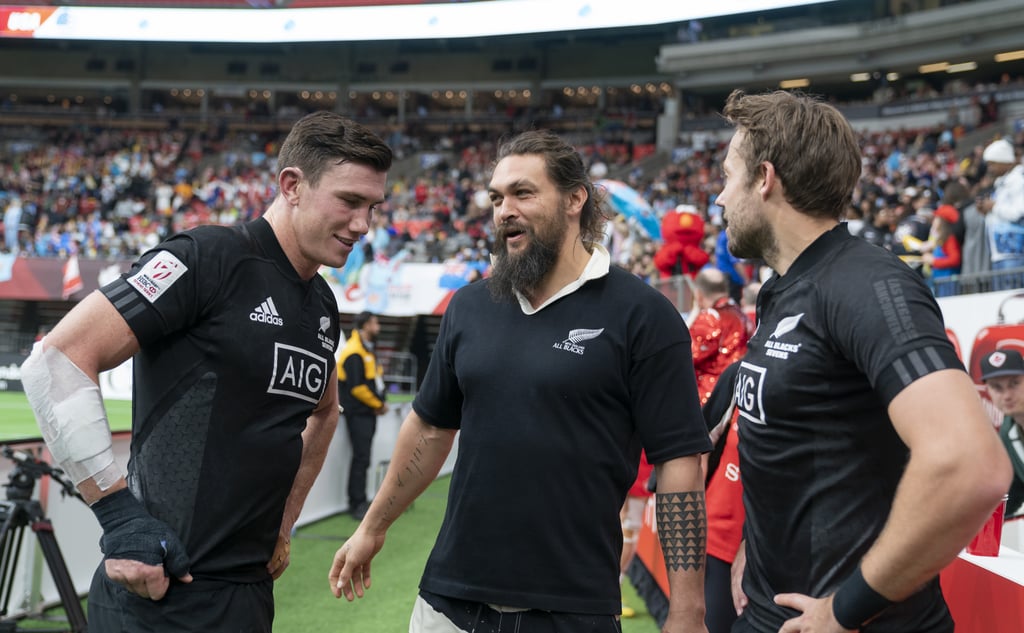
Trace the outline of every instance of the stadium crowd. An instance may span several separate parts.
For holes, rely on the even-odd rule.
[[[68,127],[27,130],[6,129],[0,164],[0,206],[3,210],[3,252],[42,257],[133,258],[171,234],[205,223],[233,224],[255,218],[274,196],[273,161],[279,139],[271,132],[204,132],[172,126],[162,130]],[[964,226],[975,200],[991,191],[993,180],[982,157],[985,142],[969,149],[957,143],[963,135],[999,116],[991,107],[977,102],[951,111],[947,122],[932,128],[860,132],[863,172],[847,216],[851,232],[896,252],[927,276],[976,273],[988,268],[984,259],[960,258],[976,235],[965,235]],[[392,179],[390,195],[367,241],[366,255],[426,262],[467,261],[486,268],[491,236],[490,207],[485,186],[494,140],[477,137],[470,139],[455,134],[436,142],[436,155],[451,156],[415,174]],[[759,277],[756,263],[744,262],[738,269],[723,250],[721,208],[714,203],[723,186],[721,167],[726,147],[715,142],[702,149],[685,147],[676,152],[673,161],[650,174],[638,166],[629,171],[630,156],[636,156],[636,148],[602,140],[580,149],[597,177],[608,171],[608,165],[629,172],[622,177],[648,201],[659,217],[681,205],[701,216],[705,234],[701,244],[711,260],[742,285]],[[608,241],[614,262],[650,282],[661,276],[655,261],[661,241],[622,216],[612,226]],[[394,131],[387,140],[398,147],[422,147],[416,140]],[[1020,155],[1024,131],[1008,139]],[[949,94],[961,94],[968,88],[951,81]],[[921,99],[936,97],[933,91],[920,94]],[[990,141],[1000,135],[993,125]]]

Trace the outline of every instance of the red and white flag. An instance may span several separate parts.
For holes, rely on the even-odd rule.
[[[75,293],[83,289],[84,285],[80,273],[77,255],[71,255],[65,263],[63,267],[63,279],[62,298],[66,300]]]

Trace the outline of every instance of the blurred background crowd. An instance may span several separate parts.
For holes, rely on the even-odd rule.
[[[276,131],[203,131],[179,127],[170,116],[164,129],[128,129],[70,125],[4,130],[21,140],[0,145],[0,205],[3,209],[2,250],[28,257],[69,257],[131,259],[173,233],[202,224],[231,224],[258,218],[275,194],[275,156],[280,137]],[[846,215],[850,231],[879,246],[893,250],[931,279],[980,273],[992,268],[983,218],[978,231],[979,199],[990,197],[995,176],[982,155],[988,143],[1004,136],[1018,162],[1024,143],[1024,130],[1006,130],[998,124],[997,105],[973,100],[969,106],[952,108],[945,122],[929,128],[860,132],[863,173]],[[438,159],[391,176],[389,198],[376,217],[364,249],[366,258],[383,257],[415,262],[473,261],[486,272],[492,229],[486,185],[495,140],[456,134],[417,139],[391,128],[388,137],[402,152],[431,151]],[[707,254],[707,265],[719,267],[731,277],[737,300],[740,287],[765,275],[756,262],[737,262],[726,252],[721,208],[714,203],[722,187],[721,164],[726,148],[722,140],[688,145],[685,135],[669,159],[657,162],[639,160],[599,135],[596,141],[580,148],[596,181],[613,172],[642,197],[660,224],[670,212],[694,214],[698,234],[687,237]],[[616,264],[649,281],[681,271],[672,260],[659,266],[658,253],[673,237],[649,228],[612,206],[606,240]],[[951,80],[941,91],[960,95],[975,88]],[[934,89],[902,98],[932,99],[941,92]],[[1003,76],[1002,85],[1021,84],[1021,78]]]

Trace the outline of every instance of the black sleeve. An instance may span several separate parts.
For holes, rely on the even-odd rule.
[[[709,432],[717,425],[733,403],[734,395],[734,383],[741,361],[736,361],[730,365],[723,371],[702,410],[706,425]],[[705,482],[705,486],[715,471],[720,461],[726,442],[727,433],[722,433],[709,456]]]

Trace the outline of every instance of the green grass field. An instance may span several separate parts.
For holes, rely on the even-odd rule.
[[[347,515],[340,515],[300,528],[292,542],[292,565],[275,585],[276,616],[274,633],[306,633],[313,631],[344,633],[394,633],[408,630],[408,623],[420,576],[442,520],[448,492],[449,477],[441,477],[424,492],[407,512],[390,530],[384,548],[374,560],[372,574],[373,585],[364,598],[351,603],[335,599],[329,590],[327,575],[335,552],[358,524]],[[24,395],[20,393],[0,393],[0,443],[38,437],[38,430]],[[623,633],[656,633],[658,626],[627,581],[623,586],[624,601],[637,610],[636,617],[622,620]],[[107,401],[112,427],[116,430],[130,430],[130,403],[125,401]],[[22,622],[28,628],[55,625],[52,621]]]
[[[23,393],[19,392],[0,392],[0,443],[29,438],[39,438],[39,433],[34,416]],[[131,402],[122,400],[105,400],[111,426],[114,431],[131,430]]]

